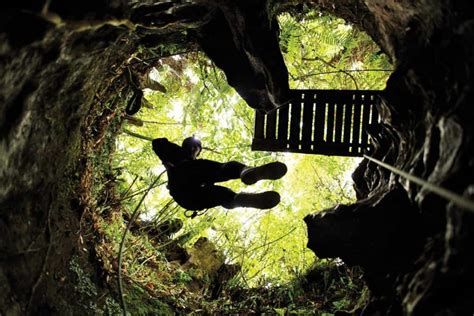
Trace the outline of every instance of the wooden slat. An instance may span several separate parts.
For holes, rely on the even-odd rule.
[[[284,144],[284,147],[287,148],[288,134],[288,128],[289,110],[289,106],[284,106],[278,110],[278,129],[277,140],[282,144]]]
[[[359,145],[360,128],[361,114],[361,105],[356,103],[354,105],[354,113],[352,125],[352,142],[351,140],[352,145]],[[355,147],[353,148],[357,148],[359,147]]]
[[[300,149],[296,150],[290,149],[285,149],[278,145],[268,144],[266,140],[254,140],[254,142],[252,145],[252,150],[257,150],[277,152],[290,152],[308,154],[313,154],[333,156],[346,156],[353,157],[362,156],[357,152],[351,152],[347,151],[347,147],[340,144],[329,144],[320,147],[316,150],[311,149],[309,150]]]
[[[339,100],[335,106],[336,107],[335,134],[335,143],[342,143],[343,121],[343,112],[344,108],[343,107],[344,105],[342,100]]]
[[[333,132],[334,126],[334,119],[335,113],[334,108],[334,104],[331,103],[327,103],[327,117],[326,122],[327,126],[326,133],[326,142],[329,143],[333,143],[333,139],[334,131]]]
[[[368,135],[366,129],[369,124],[370,116],[370,104],[367,103],[363,105],[362,118],[361,138],[361,145],[363,145],[363,148],[366,148],[368,143]]]
[[[371,109],[372,107],[371,120],[371,124],[376,124],[378,121],[379,115],[378,117],[378,112],[377,107],[375,102],[378,102],[376,101],[372,104]]]
[[[315,106],[315,119],[314,140],[317,147],[319,143],[325,142],[324,141],[325,119],[326,111],[326,104],[318,99],[316,99]]]
[[[266,115],[267,116],[266,121],[266,130],[265,137],[266,139],[275,140],[276,138],[276,129],[277,115],[276,111],[274,111]]]
[[[298,99],[298,101],[291,102],[291,107],[290,114],[291,112],[290,133],[289,148],[294,149],[298,149],[298,146],[300,142],[300,131],[301,109],[301,104]]]
[[[343,138],[343,142],[345,145],[349,145],[351,140],[350,138],[351,134],[352,114],[353,106],[351,102],[350,104],[350,99],[344,106],[345,110],[344,125]]]
[[[376,91],[328,90],[292,90],[292,101],[289,105],[285,106],[266,116],[257,113],[255,119],[255,134],[252,144],[252,150],[281,151],[300,153],[346,156],[360,156],[371,146],[366,131],[368,124],[376,124],[379,120],[376,106],[380,101],[380,92]]]
[[[312,135],[313,113],[314,112],[312,100],[310,99],[309,99],[304,102],[303,109],[303,116],[302,123],[303,121],[302,132],[302,148],[306,150],[307,150],[311,149]]]
[[[370,112],[369,125],[377,124],[379,119],[377,110],[376,103],[379,99],[377,95],[373,95],[373,97],[370,106]],[[367,139],[367,141],[368,145],[366,146],[365,153],[370,154],[371,154],[373,150],[373,146],[370,143],[369,135],[367,134],[368,141]],[[363,128],[367,129],[367,125]]]

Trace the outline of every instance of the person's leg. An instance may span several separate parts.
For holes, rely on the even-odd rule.
[[[232,205],[232,202],[237,194],[226,187],[211,185],[202,186],[193,188],[181,188],[178,190],[170,190],[171,194],[177,203],[184,208],[190,210],[201,210],[218,206],[222,206],[229,208],[228,206]]]
[[[286,165],[280,162],[273,162],[257,167],[249,167],[237,161],[230,161],[226,163],[222,163],[210,160],[202,159],[198,159],[199,160],[186,161],[173,170],[174,178],[179,181],[183,180],[186,183],[203,184],[201,183],[211,184],[240,178],[242,182],[248,185],[253,184],[260,180],[265,179],[274,180],[279,179],[285,175],[287,171]]]
[[[273,191],[265,191],[267,192],[255,193],[240,193],[236,194],[236,195],[231,203],[228,208],[242,207],[246,207],[262,209],[269,209],[274,207],[279,204],[280,200],[280,196],[277,192]]]
[[[241,173],[241,178],[243,183],[250,185],[255,183],[260,180],[266,179],[270,180],[274,180],[279,179],[285,175],[287,171],[287,168],[285,164],[280,162],[272,162],[256,167],[248,167],[244,169]]]
[[[214,183],[227,181],[232,179],[236,179],[240,178],[242,172],[247,166],[239,162],[233,161],[222,163],[210,160],[202,159],[197,159],[199,160],[187,161],[180,165],[178,169],[179,177],[193,182],[213,184]]]
[[[177,192],[171,192],[174,199],[181,206],[189,210],[201,210],[218,206],[223,206],[224,208],[231,209],[238,207],[246,207],[262,209],[269,209],[277,205],[280,201],[280,197],[278,193],[273,191],[269,191],[260,193],[236,193],[226,187],[211,185],[207,185],[205,186],[188,190],[181,190]]]

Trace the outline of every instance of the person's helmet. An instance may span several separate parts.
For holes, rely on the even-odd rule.
[[[198,156],[202,149],[202,145],[200,140],[194,137],[188,137],[183,140],[182,144],[182,148],[188,153],[188,155],[194,158]]]

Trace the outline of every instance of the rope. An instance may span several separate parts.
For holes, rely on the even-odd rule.
[[[164,173],[164,170],[150,185],[135,208],[128,223],[122,236],[119,248],[118,261],[118,281],[119,293],[120,297],[123,316],[127,316],[127,309],[125,300],[124,295],[122,280],[122,262],[123,248],[125,241],[127,233],[130,229],[131,226],[135,220],[139,213],[140,207],[144,200],[147,195],[151,190]]]
[[[123,129],[123,132],[128,135],[133,137],[148,141],[153,141],[153,138],[136,133],[126,129]]]
[[[452,202],[458,206],[467,210],[474,212],[474,201],[466,198],[458,194],[436,185],[428,182],[425,180],[398,169],[390,165],[379,160],[366,155],[362,155],[367,159],[387,169],[392,172],[401,176],[421,186]]]

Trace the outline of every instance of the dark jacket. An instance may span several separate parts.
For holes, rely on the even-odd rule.
[[[169,141],[165,138],[157,138],[152,141],[153,150],[158,156],[167,170],[168,178],[168,182],[167,187],[172,195],[176,200],[176,195],[184,192],[188,192],[188,188],[198,186],[201,184],[198,177],[193,176],[196,170],[194,164],[196,160],[189,156],[185,150],[180,146]]]
[[[152,141],[153,150],[158,156],[168,171],[172,168],[177,166],[185,161],[192,160],[181,146],[170,142],[165,138],[157,138]]]

